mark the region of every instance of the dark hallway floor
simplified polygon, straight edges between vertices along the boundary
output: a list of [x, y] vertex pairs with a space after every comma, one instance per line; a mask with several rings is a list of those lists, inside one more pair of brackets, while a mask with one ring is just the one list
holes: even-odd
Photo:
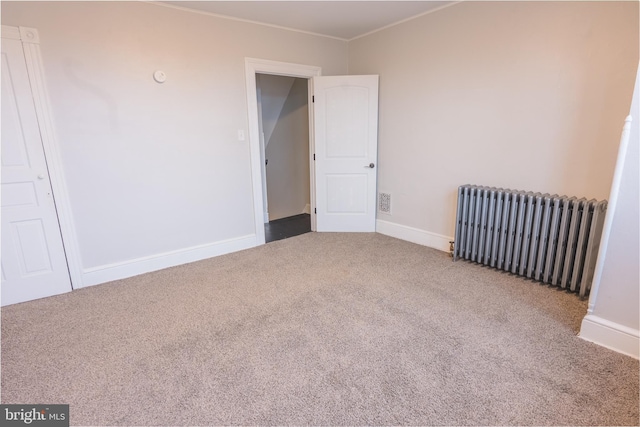
[[307, 233], [311, 231], [311, 223], [309, 214], [300, 214], [294, 216], [278, 219], [265, 224], [265, 242], [267, 243]]

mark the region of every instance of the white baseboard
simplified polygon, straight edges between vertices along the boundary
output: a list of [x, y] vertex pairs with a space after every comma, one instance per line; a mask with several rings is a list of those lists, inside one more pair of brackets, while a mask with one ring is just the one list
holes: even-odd
[[579, 336], [581, 338], [623, 354], [630, 356], [636, 359], [640, 359], [640, 331], [618, 324], [591, 314], [589, 314], [583, 319]]
[[303, 209], [302, 213], [305, 214], [310, 214], [310, 204], [306, 204], [304, 208]]
[[83, 270], [82, 286], [77, 288], [90, 286], [134, 276], [183, 264], [197, 261], [257, 246], [256, 235], [252, 234], [236, 238], [159, 254], [107, 265], [100, 266]]
[[403, 240], [440, 250], [446, 252], [450, 252], [450, 242], [454, 238], [422, 230], [415, 228], [394, 223], [382, 220], [376, 220], [376, 232]]

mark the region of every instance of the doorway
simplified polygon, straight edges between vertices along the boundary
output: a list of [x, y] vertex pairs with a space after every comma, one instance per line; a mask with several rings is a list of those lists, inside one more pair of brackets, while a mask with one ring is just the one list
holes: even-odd
[[[261, 148], [257, 101], [256, 74], [265, 74], [306, 78], [307, 82], [309, 114], [310, 215], [312, 231], [337, 232], [376, 232], [377, 135], [378, 121], [378, 75], [320, 77], [321, 68], [309, 66], [257, 59], [245, 58], [245, 75], [246, 79], [252, 186], [254, 201], [255, 238], [257, 246], [265, 243], [265, 216], [263, 190], [263, 170], [266, 160]], [[314, 102], [313, 97], [314, 91], [318, 92]]]
[[256, 74], [256, 82], [261, 155], [264, 160], [262, 171], [265, 232], [265, 243], [294, 236], [311, 231], [310, 210], [309, 122], [308, 91], [309, 80], [302, 78], [265, 74]]
[[298, 86], [297, 103], [301, 103], [300, 99], [304, 98], [304, 91], [306, 91], [308, 148], [306, 153], [308, 168], [305, 182], [309, 190], [309, 213], [301, 213], [297, 215], [309, 215], [308, 220], [311, 231], [315, 231], [315, 216], [313, 210], [315, 203], [315, 172], [313, 156], [314, 149], [313, 130], [312, 77], [320, 75], [322, 70], [318, 67], [249, 58], [245, 58], [245, 66], [249, 128], [249, 134], [252, 168], [252, 180], [254, 196], [254, 212], [256, 236], [256, 244], [260, 245], [266, 242], [265, 223], [270, 220], [279, 221], [275, 217], [267, 218], [266, 212], [271, 216], [272, 212], [269, 207], [268, 187], [266, 167], [267, 159], [272, 167], [273, 160], [267, 158], [266, 148], [264, 143], [260, 121], [264, 118], [258, 100], [258, 79], [284, 77], [295, 78], [291, 83], [290, 91], [296, 81]]

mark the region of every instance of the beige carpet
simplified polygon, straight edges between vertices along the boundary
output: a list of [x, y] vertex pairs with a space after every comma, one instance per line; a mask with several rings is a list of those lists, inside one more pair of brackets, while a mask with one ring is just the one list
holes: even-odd
[[575, 337], [587, 306], [574, 295], [464, 261], [454, 262], [444, 253], [377, 234], [331, 234], [311, 233], [245, 251], [2, 309], [2, 403], [69, 403], [72, 425], [445, 425], [638, 425], [639, 362]]

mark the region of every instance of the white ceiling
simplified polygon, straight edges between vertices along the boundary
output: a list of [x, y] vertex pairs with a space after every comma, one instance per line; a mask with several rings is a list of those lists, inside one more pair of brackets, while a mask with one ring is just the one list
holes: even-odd
[[425, 13], [456, 2], [450, 1], [304, 1], [266, 1], [162, 1], [161, 3], [188, 9], [281, 27], [348, 40]]

